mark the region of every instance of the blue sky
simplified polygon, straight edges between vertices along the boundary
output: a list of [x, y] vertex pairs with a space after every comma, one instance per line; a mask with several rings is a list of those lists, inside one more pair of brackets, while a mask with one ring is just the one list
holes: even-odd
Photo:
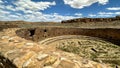
[[41, 21], [47, 22], [48, 21], [52, 21], [59, 22], [63, 20], [65, 20], [77, 18], [90, 17], [94, 18], [99, 17], [113, 17], [117, 15], [120, 15], [120, 0], [0, 0], [0, 20], [3, 21], [11, 21], [20, 20], [36, 22]]

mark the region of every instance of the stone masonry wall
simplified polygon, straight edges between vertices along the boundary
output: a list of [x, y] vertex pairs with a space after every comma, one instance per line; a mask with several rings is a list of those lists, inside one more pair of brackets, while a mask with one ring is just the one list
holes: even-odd
[[113, 40], [118, 43], [119, 43], [120, 37], [119, 33], [120, 35], [120, 29], [114, 29], [108, 28], [104, 29], [106, 28], [102, 29], [103, 28], [99, 29], [90, 29], [76, 28], [67, 28], [53, 27], [43, 27], [45, 28], [41, 28], [27, 29], [21, 29], [17, 31], [16, 30], [17, 35], [22, 37], [23, 38], [27, 39], [28, 40], [38, 41], [43, 40], [43, 39], [57, 36], [66, 35], [84, 35], [89, 36], [102, 38], [110, 40], [110, 41]]

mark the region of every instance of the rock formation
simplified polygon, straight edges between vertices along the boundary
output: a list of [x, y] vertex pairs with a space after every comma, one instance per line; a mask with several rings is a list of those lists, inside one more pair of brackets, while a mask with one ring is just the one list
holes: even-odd
[[120, 16], [115, 16], [117, 17], [109, 18], [81, 18], [68, 20], [63, 21], [60, 23], [79, 23], [84, 22], [85, 23], [96, 22], [94, 23], [99, 22], [109, 22], [116, 21], [120, 21]]

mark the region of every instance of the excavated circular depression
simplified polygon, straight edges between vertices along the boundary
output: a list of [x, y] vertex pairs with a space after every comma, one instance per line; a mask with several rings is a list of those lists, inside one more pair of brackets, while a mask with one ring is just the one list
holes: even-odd
[[[47, 27], [43, 28], [39, 28], [25, 29], [21, 29], [16, 31], [16, 34], [19, 36], [28, 40], [36, 41], [41, 45], [46, 45], [46, 47], [48, 47], [52, 49], [57, 48], [59, 50], [60, 50], [73, 53], [83, 57], [86, 58], [99, 62], [110, 63], [110, 64], [119, 65], [120, 67], [120, 46], [116, 45], [115, 45], [116, 44], [120, 44], [119, 40], [120, 38], [120, 34], [119, 36], [120, 30], [118, 29], [89, 29], [73, 28], [62, 28], [50, 27]], [[86, 35], [84, 36], [79, 36], [81, 35]], [[103, 41], [106, 39], [107, 39], [107, 41]], [[95, 37], [99, 37], [100, 38], [95, 38]], [[101, 38], [103, 39], [98, 39]], [[108, 42], [109, 41], [111, 42]], [[114, 43], [116, 43], [114, 44], [113, 43]]]

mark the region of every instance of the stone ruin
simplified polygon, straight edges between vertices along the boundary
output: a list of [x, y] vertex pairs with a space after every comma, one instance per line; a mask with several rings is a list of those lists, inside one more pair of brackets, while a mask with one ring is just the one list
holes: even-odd
[[120, 32], [120, 30], [119, 29], [105, 28], [90, 29], [84, 28], [68, 28], [54, 27], [46, 27], [42, 28], [41, 26], [41, 28], [37, 28], [23, 29], [17, 30], [16, 33], [17, 35], [28, 40], [36, 41], [40, 41], [44, 39], [57, 36], [68, 35], [82, 35], [96, 37], [102, 38], [111, 42], [115, 43], [116, 44], [120, 44], [119, 42], [120, 38], [120, 34], [119, 36]]
[[[42, 44], [38, 42], [44, 40], [43, 44], [45, 42], [47, 42], [43, 39], [59, 36], [61, 36], [66, 37], [63, 35], [68, 35], [66, 36], [72, 35], [76, 35], [77, 38], [79, 37], [77, 35], [81, 35], [80, 39], [82, 39], [83, 35], [88, 36], [95, 37], [99, 37], [100, 39], [99, 41], [103, 43], [105, 43], [105, 41], [109, 41], [115, 44], [120, 45], [120, 41], [119, 43], [120, 37], [120, 29], [114, 28], [86, 28], [66, 27], [54, 27], [56, 26], [50, 27], [50, 26], [49, 27], [43, 26], [45, 27], [26, 28], [12, 29], [14, 30], [8, 29], [1, 31], [1, 39], [0, 39], [1, 44], [0, 49], [1, 54], [0, 59], [1, 63], [0, 64], [0, 68], [37, 68], [49, 68], [46, 66], [50, 66], [50, 68], [54, 68], [52, 66], [56, 66], [55, 68], [80, 68], [82, 67], [79, 66], [78, 67], [76, 65], [78, 61], [74, 61], [70, 59], [76, 58], [74, 59], [77, 60], [81, 57], [79, 57], [73, 54], [64, 52], [61, 53], [61, 50], [59, 53], [59, 49], [57, 52], [56, 49], [52, 49], [55, 48], [50, 46], [40, 45]], [[83, 19], [82, 19], [78, 21], [85, 22], [93, 22], [91, 21], [97, 22], [101, 22], [115, 21], [120, 20], [120, 16], [116, 16], [116, 18], [101, 18], [89, 19], [91, 18]], [[78, 65], [81, 65], [85, 64], [85, 66], [86, 66], [87, 63], [90, 64], [91, 67], [91, 63], [94, 67], [100, 68], [102, 68], [103, 65], [97, 64], [99, 63], [94, 63], [90, 61], [88, 63], [88, 59], [87, 62], [86, 64], [86, 59], [84, 61], [82, 57], [79, 61], [81, 63]], [[118, 55], [119, 56], [120, 54], [118, 54], [120, 52], [115, 50], [117, 50], [115, 46], [114, 47], [114, 51], [107, 53], [109, 54], [113, 53]], [[86, 37], [87, 42], [86, 41], [83, 43], [90, 43], [91, 46], [91, 43], [94, 47], [93, 43], [90, 42], [91, 39]], [[68, 22], [68, 21], [65, 23], [77, 22], [78, 20], [79, 19], [75, 19], [74, 21]], [[93, 48], [91, 48], [89, 52], [91, 51], [91, 49], [95, 52], [97, 52], [98, 51]], [[93, 41], [96, 41], [96, 38], [92, 38]], [[52, 38], [54, 43], [54, 40], [58, 40], [60, 39], [56, 39]], [[112, 43], [106, 43], [108, 46]], [[119, 68], [117, 65], [113, 67]], [[67, 58], [71, 56], [74, 58]], [[51, 39], [46, 40], [49, 41], [51, 41]], [[67, 60], [63, 59], [65, 58], [69, 59]], [[81, 46], [81, 41], [79, 42]], [[100, 41], [103, 40], [104, 40], [104, 42]], [[103, 51], [101, 52], [105, 52], [107, 51]], [[111, 48], [106, 47], [109, 49]], [[92, 67], [90, 68], [94, 68], [93, 67], [92, 65]], [[104, 67], [106, 67], [105, 64]], [[107, 68], [109, 68], [108, 65]], [[99, 42], [98, 44], [100, 45]], [[78, 49], [81, 50], [83, 49]], [[84, 68], [86, 67], [84, 67], [81, 68]], [[16, 27], [15, 25], [14, 27]], [[63, 39], [62, 37], [61, 39]], [[62, 43], [61, 41], [60, 43]], [[95, 42], [94, 44], [96, 44]], [[57, 61], [57, 65], [56, 64]], [[52, 50], [49, 50], [50, 49]], [[45, 62], [42, 62], [43, 61]], [[74, 62], [76, 63], [73, 63]], [[64, 67], [61, 67], [62, 66]]]

